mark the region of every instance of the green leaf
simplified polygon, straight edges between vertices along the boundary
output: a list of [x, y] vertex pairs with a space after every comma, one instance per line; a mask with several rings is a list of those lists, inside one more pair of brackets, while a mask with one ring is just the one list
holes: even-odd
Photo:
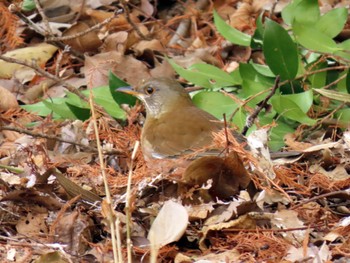
[[85, 121], [85, 120], [89, 119], [90, 115], [90, 109], [78, 107], [74, 105], [67, 102], [66, 103], [66, 104], [70, 110], [74, 115], [77, 119]]
[[311, 107], [313, 103], [313, 94], [312, 90], [308, 90], [303, 92], [295, 94], [283, 95], [285, 99], [286, 98], [287, 98], [293, 101], [294, 101], [295, 105], [296, 103], [300, 109], [305, 113], [307, 113]]
[[229, 41], [234, 44], [240, 45], [243, 46], [250, 46], [251, 38], [252, 37], [248, 35], [243, 33], [236, 29], [230, 26], [220, 17], [218, 13], [214, 9], [214, 23], [217, 29], [222, 36]]
[[58, 115], [63, 119], [77, 119], [77, 117], [75, 115], [65, 102], [59, 103], [54, 103], [47, 101], [49, 100], [45, 100], [43, 101], [42, 101], [44, 105]]
[[133, 96], [132, 95], [121, 92], [116, 91], [117, 88], [123, 87], [130, 86], [130, 85], [120, 79], [116, 76], [110, 71], [109, 72], [109, 85], [110, 93], [115, 101], [116, 101], [118, 105], [125, 104], [131, 105], [131, 106], [135, 105], [137, 99]]
[[286, 24], [291, 25], [294, 20], [295, 16], [296, 9], [298, 5], [302, 0], [293, 0], [295, 1], [291, 1], [282, 11], [282, 16], [283, 20]]
[[[47, 116], [51, 114], [53, 114], [53, 118], [55, 119], [59, 119], [60, 117], [61, 116], [54, 112], [49, 108], [48, 108], [42, 101], [37, 103], [29, 105], [23, 105], [20, 107], [26, 110], [26, 111], [34, 113], [39, 115], [40, 116]], [[50, 100], [52, 101], [50, 102], [57, 104], [63, 104], [65, 100], [65, 98], [54, 98]]]
[[[119, 119], [125, 120], [126, 119], [126, 115], [125, 111], [121, 109], [119, 105], [115, 102], [113, 94], [112, 94], [108, 91], [111, 89], [107, 86], [100, 86], [102, 87], [97, 87], [92, 90], [94, 98], [94, 100], [97, 104], [102, 106], [106, 111], [106, 112], [114, 118]], [[132, 100], [131, 102], [132, 102], [136, 100]], [[132, 105], [134, 104], [130, 104], [128, 105]], [[120, 93], [122, 92], [117, 92]]]
[[[328, 72], [324, 71], [312, 75], [308, 77], [312, 85], [312, 88], [320, 88], [325, 86], [326, 84], [327, 77], [327, 73]], [[312, 70], [316, 70], [323, 69], [327, 67], [327, 62], [321, 63], [318, 60], [317, 62], [311, 65]]]
[[349, 94], [350, 94], [350, 70], [348, 70], [346, 78], [346, 89]]
[[314, 51], [326, 53], [333, 53], [342, 49], [337, 46], [337, 45], [333, 39], [311, 26], [309, 26], [298, 23], [295, 21], [293, 24], [293, 32], [295, 36], [297, 42], [304, 46], [306, 48]]
[[[282, 95], [278, 94], [280, 95], [276, 95], [271, 98], [271, 103], [276, 111], [277, 112], [281, 115], [292, 120], [296, 121], [300, 123], [304, 123], [308, 125], [314, 125], [317, 121], [310, 118], [309, 118], [305, 112], [306, 107], [299, 101], [292, 96], [295, 96], [300, 94], [286, 95]], [[307, 98], [301, 97], [307, 102]]]
[[214, 66], [202, 63], [203, 64], [196, 64], [192, 65], [188, 70], [184, 68], [175, 63], [172, 59], [168, 59], [169, 62], [178, 74], [190, 82], [194, 84], [208, 89], [221, 88], [221, 87], [238, 85], [242, 82], [239, 78], [235, 78], [234, 75], [231, 75]]
[[331, 10], [322, 16], [320, 18], [318, 22], [314, 25], [316, 29], [325, 34], [329, 37], [332, 38], [336, 37], [342, 30], [344, 27], [347, 20], [348, 14], [348, 12], [346, 8], [336, 8]]
[[243, 80], [241, 93], [239, 95], [241, 98], [246, 99], [252, 96], [257, 96], [248, 103], [248, 105], [253, 107], [262, 100], [266, 97], [266, 92], [258, 96], [255, 95], [259, 93], [270, 88], [274, 85], [274, 78], [268, 78], [258, 73], [251, 64], [247, 64], [241, 63], [239, 67], [240, 74]]
[[260, 64], [257, 64], [250, 61], [249, 64], [251, 64], [256, 71], [260, 74], [267, 77], [274, 77], [276, 76], [271, 70], [268, 66]]
[[[233, 124], [239, 128], [239, 130], [242, 130], [246, 123], [246, 120], [248, 116], [247, 112], [242, 108], [244, 107], [239, 107], [237, 111], [233, 117], [232, 122]], [[254, 125], [249, 129], [248, 134], [257, 126]], [[227, 115], [227, 119], [229, 116], [230, 115]]]
[[345, 93], [336, 91], [335, 90], [319, 89], [312, 89], [314, 90], [320, 94], [328, 98], [344, 102], [350, 103], [350, 94]]
[[32, 10], [36, 9], [35, 1], [33, 0], [24, 0], [22, 4], [21, 9], [26, 12], [28, 11], [32, 11]]
[[263, 51], [267, 64], [275, 75], [280, 75], [282, 80], [289, 80], [293, 79], [296, 75], [298, 71], [298, 57], [297, 46], [291, 38], [286, 30], [274, 21], [267, 19], [265, 23], [265, 28], [263, 42]]
[[219, 119], [222, 119], [224, 113], [228, 116], [233, 113], [233, 111], [237, 108], [237, 104], [229, 97], [223, 94], [224, 93], [209, 91], [201, 91], [193, 96], [192, 100], [196, 106], [210, 113]]
[[295, 8], [294, 17], [295, 21], [302, 24], [306, 25], [314, 26], [314, 25], [320, 18], [320, 11], [318, 3], [318, 0], [304, 0], [299, 2]]
[[259, 121], [261, 125], [269, 125], [274, 122], [276, 123], [276, 126], [272, 127], [270, 131], [269, 137], [269, 141], [268, 145], [271, 151], [277, 151], [281, 149], [285, 144], [284, 141], [284, 137], [286, 134], [295, 132], [295, 129], [280, 119], [276, 120], [273, 119], [275, 118], [262, 116], [259, 115]]
[[341, 109], [336, 112], [335, 115], [338, 120], [343, 121], [346, 123], [348, 123], [350, 119], [350, 108], [345, 108], [347, 109]]
[[256, 27], [257, 27], [255, 31], [251, 40], [251, 48], [256, 49], [262, 49], [263, 41], [264, 27], [262, 22], [262, 18], [264, 13], [263, 11], [259, 16], [257, 20], [256, 21]]
[[347, 60], [348, 61], [345, 61], [346, 65], [350, 59], [350, 39], [348, 39], [338, 44], [338, 46], [342, 51], [338, 51], [334, 53], [336, 54], [334, 55], [339, 56]]
[[[84, 101], [77, 95], [73, 93], [69, 92], [67, 92], [65, 102], [66, 102], [77, 107], [81, 108], [90, 109], [88, 102]], [[83, 91], [83, 93], [85, 96], [87, 92], [85, 91]]]

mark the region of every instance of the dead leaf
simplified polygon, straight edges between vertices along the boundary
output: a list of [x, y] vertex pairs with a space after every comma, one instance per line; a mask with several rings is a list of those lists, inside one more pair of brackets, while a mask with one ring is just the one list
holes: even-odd
[[[5, 53], [4, 56], [21, 60], [30, 63], [34, 60], [40, 67], [46, 64], [46, 63], [58, 49], [57, 47], [46, 43], [42, 43], [34, 46], [18, 49]], [[24, 69], [29, 71], [34, 72], [34, 70], [18, 64], [6, 62], [0, 59], [0, 78], [11, 78], [14, 73]]]
[[[271, 224], [277, 228], [278, 229], [296, 228], [303, 227], [304, 223], [298, 218], [298, 214], [296, 211], [283, 209], [285, 210], [277, 211], [275, 214], [273, 219], [271, 219]], [[297, 231], [287, 232], [282, 232], [281, 234], [289, 241], [293, 243], [298, 242], [301, 244], [305, 237], [306, 230], [295, 230]]]
[[58, 219], [58, 220], [54, 226], [53, 230], [55, 234], [55, 242], [63, 243], [67, 245], [66, 250], [70, 253], [74, 255], [79, 255], [83, 254], [86, 250], [88, 246], [86, 241], [91, 241], [91, 235], [93, 223], [91, 219], [86, 215], [84, 215], [76, 211], [70, 213]]
[[[81, 52], [85, 52], [94, 51], [103, 44], [102, 43], [102, 42], [95, 31], [92, 31], [88, 33], [78, 37], [63, 41], [68, 45], [72, 47], [72, 48]], [[83, 21], [85, 22], [79, 22], [68, 29], [63, 33], [63, 36], [71, 36], [79, 34], [81, 32], [88, 30], [94, 22]]]
[[159, 248], [175, 241], [179, 240], [184, 233], [187, 227], [188, 221], [188, 214], [185, 208], [180, 204], [170, 200], [165, 202], [158, 214], [152, 225], [147, 238], [151, 243], [153, 247]]
[[35, 213], [36, 214], [28, 213], [26, 217], [21, 217], [16, 226], [17, 231], [21, 234], [27, 236], [33, 236], [38, 237], [43, 234], [47, 234], [48, 232], [48, 228], [46, 225], [46, 219], [49, 215], [45, 213], [39, 213], [41, 214]]
[[6, 111], [10, 109], [17, 108], [19, 106], [15, 96], [9, 91], [3, 87], [1, 85], [0, 87], [0, 111]]

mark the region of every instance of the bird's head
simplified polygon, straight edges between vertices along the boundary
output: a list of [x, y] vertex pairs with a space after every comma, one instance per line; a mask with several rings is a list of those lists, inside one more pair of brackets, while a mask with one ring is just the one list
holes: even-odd
[[126, 87], [118, 88], [117, 91], [119, 91], [130, 94], [135, 96], [142, 101], [145, 105], [147, 113], [147, 116], [156, 118], [162, 114], [166, 112], [176, 110], [177, 107], [182, 107], [188, 105], [193, 105], [189, 95], [184, 89], [177, 81], [170, 78], [163, 78], [153, 78], [135, 87]]

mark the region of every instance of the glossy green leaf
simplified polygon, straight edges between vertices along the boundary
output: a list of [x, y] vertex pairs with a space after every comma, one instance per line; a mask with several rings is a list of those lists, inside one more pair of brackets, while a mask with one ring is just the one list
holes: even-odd
[[[314, 88], [320, 88], [325, 86], [326, 84], [327, 77], [327, 73], [328, 72], [324, 71], [312, 75], [307, 78], [310, 80], [313, 89]], [[322, 63], [316, 62], [316, 65], [312, 64], [311, 67], [313, 71], [326, 68], [327, 67], [327, 63], [326, 62]]]
[[[238, 127], [239, 130], [242, 130], [246, 123], [247, 117], [248, 117], [248, 113], [242, 108], [244, 107], [239, 107], [237, 111], [235, 113], [233, 117], [232, 122], [234, 125], [234, 126]], [[252, 130], [256, 129], [256, 126], [254, 125], [249, 129], [247, 134], [249, 134]]]
[[311, 26], [304, 25], [296, 22], [294, 22], [293, 25], [293, 32], [295, 36], [297, 42], [304, 46], [306, 48], [314, 51], [326, 53], [333, 53], [342, 49], [337, 46], [337, 45], [334, 40], [324, 33], [323, 33]]
[[293, 101], [294, 101], [295, 105], [296, 103], [300, 109], [305, 113], [307, 113], [311, 107], [313, 103], [313, 94], [312, 90], [309, 90], [299, 93], [287, 95], [283, 95], [284, 98], [287, 98]]
[[188, 70], [184, 68], [175, 63], [172, 59], [168, 59], [169, 62], [178, 74], [190, 82], [201, 87], [208, 88], [208, 89], [221, 88], [221, 87], [239, 85], [241, 81], [240, 79], [235, 79], [234, 76], [229, 74], [214, 66], [202, 63], [203, 64], [196, 64], [192, 65]]
[[36, 5], [34, 0], [24, 0], [21, 6], [21, 9], [26, 12], [28, 11], [32, 11], [32, 10], [36, 9]]
[[295, 1], [290, 1], [290, 2], [282, 11], [282, 16], [283, 20], [286, 24], [291, 25], [294, 20], [296, 11], [296, 9], [298, 5], [302, 0], [293, 0]]
[[275, 77], [275, 75], [268, 66], [260, 64], [252, 63], [254, 62], [249, 62], [249, 64], [251, 64], [256, 71], [260, 74], [267, 77]]
[[[343, 51], [338, 51], [334, 53], [336, 54], [334, 55], [339, 56], [345, 59], [345, 64], [348, 64], [350, 60], [350, 39], [348, 39], [338, 44], [338, 47]], [[342, 62], [341, 59], [340, 62]]]
[[126, 115], [125, 111], [121, 109], [117, 103], [115, 103], [114, 96], [109, 92], [110, 88], [106, 86], [100, 86], [102, 87], [97, 87], [92, 90], [93, 91], [94, 101], [99, 105], [103, 107], [109, 115], [110, 115], [114, 118], [123, 120], [126, 119]]
[[[88, 102], [84, 101], [77, 95], [73, 93], [69, 92], [67, 92], [65, 102], [66, 102], [77, 107], [81, 108], [90, 109]], [[85, 96], [87, 92], [85, 91], [83, 93]]]
[[[108, 86], [100, 86], [102, 87], [97, 87], [92, 89], [93, 97], [94, 102], [104, 108], [108, 114], [114, 118], [119, 119], [124, 119], [126, 118], [126, 114], [115, 101], [112, 95], [109, 91], [110, 91], [110, 87]], [[82, 100], [76, 95], [71, 93], [67, 93], [67, 100], [66, 102], [76, 107], [81, 108], [89, 109], [90, 107], [88, 103]], [[89, 95], [89, 90], [86, 90], [82, 92], [87, 98]]]
[[[285, 117], [286, 118], [296, 121], [300, 123], [304, 123], [308, 125], [314, 125], [317, 121], [310, 118], [309, 118], [305, 112], [306, 107], [299, 101], [295, 98], [295, 96], [300, 94], [295, 94], [291, 95], [276, 95], [271, 98], [271, 103], [276, 111], [281, 115]], [[307, 101], [307, 94], [305, 97], [301, 96], [297, 96], [300, 97], [306, 101]]]
[[341, 109], [336, 112], [335, 115], [338, 120], [343, 121], [346, 123], [349, 123], [350, 119], [350, 108], [344, 108], [346, 109]]
[[314, 26], [317, 29], [321, 32], [327, 35], [328, 37], [333, 38], [337, 36], [342, 30], [344, 27], [347, 20], [348, 14], [348, 10], [345, 8], [336, 8], [331, 10], [322, 16], [320, 18]]
[[270, 88], [274, 85], [274, 79], [266, 77], [258, 73], [251, 64], [247, 64], [241, 63], [239, 67], [240, 73], [243, 80], [241, 93], [239, 95], [241, 98], [246, 99], [254, 95], [254, 98], [247, 104], [253, 107], [263, 99], [265, 98], [267, 93], [264, 93], [258, 96], [255, 95], [259, 93]]
[[54, 103], [50, 102], [47, 100], [43, 101], [42, 101], [44, 105], [58, 115], [63, 119], [77, 119], [77, 117], [75, 115], [65, 102], [59, 103]]
[[196, 106], [210, 113], [219, 119], [223, 119], [223, 114], [225, 113], [227, 117], [228, 116], [233, 113], [233, 111], [237, 108], [237, 104], [229, 97], [219, 92], [205, 91], [201, 91], [193, 96], [192, 100]]
[[262, 12], [259, 16], [256, 21], [256, 29], [252, 37], [251, 42], [251, 48], [256, 49], [262, 49], [263, 42], [264, 26], [262, 21], [263, 15], [264, 13]]
[[[57, 119], [62, 118], [58, 114], [54, 112], [49, 108], [48, 108], [42, 101], [37, 103], [29, 105], [23, 105], [20, 107], [26, 110], [26, 111], [34, 113], [39, 115], [40, 116], [47, 116], [51, 114], [52, 114], [54, 119]], [[54, 98], [50, 100], [50, 101], [55, 104], [64, 104], [65, 98]]]
[[319, 89], [312, 89], [323, 96], [327, 97], [328, 98], [344, 102], [350, 103], [350, 94], [345, 93], [336, 91], [335, 90]]
[[243, 46], [250, 46], [251, 38], [251, 36], [241, 32], [238, 30], [230, 26], [220, 17], [218, 13], [214, 10], [214, 23], [219, 33], [226, 39], [232, 43], [235, 44]]
[[276, 123], [276, 126], [272, 127], [269, 134], [269, 140], [268, 145], [271, 151], [277, 151], [281, 149], [285, 145], [284, 141], [284, 137], [286, 134], [295, 132], [295, 130], [291, 125], [287, 124], [283, 121], [281, 119], [275, 120], [275, 119], [271, 117], [259, 116], [259, 121], [261, 125], [268, 125], [274, 122]]
[[137, 99], [133, 96], [132, 95], [121, 92], [116, 91], [117, 88], [123, 87], [130, 86], [129, 84], [123, 81], [116, 76], [110, 71], [109, 74], [109, 85], [110, 93], [114, 100], [115, 101], [120, 105], [123, 104], [127, 104], [132, 106], [135, 105]]
[[298, 22], [299, 23], [306, 25], [314, 26], [316, 22], [320, 19], [320, 11], [318, 3], [318, 0], [302, 0], [296, 5], [294, 13], [294, 20]]
[[268, 65], [273, 73], [280, 76], [282, 80], [289, 80], [293, 79], [296, 75], [298, 71], [298, 57], [297, 46], [291, 38], [286, 30], [274, 21], [267, 19], [265, 23], [265, 28], [263, 42], [263, 51], [267, 65]]
[[66, 104], [70, 110], [74, 115], [77, 119], [84, 121], [90, 118], [91, 114], [90, 113], [90, 109], [78, 107], [74, 105], [67, 102], [66, 103]]

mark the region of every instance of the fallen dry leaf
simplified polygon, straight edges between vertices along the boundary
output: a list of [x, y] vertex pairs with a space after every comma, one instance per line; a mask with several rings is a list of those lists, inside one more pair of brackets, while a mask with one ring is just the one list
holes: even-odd
[[184, 233], [187, 227], [188, 223], [188, 215], [186, 209], [180, 204], [170, 200], [165, 202], [158, 214], [152, 225], [147, 238], [150, 242], [152, 247], [158, 248], [173, 242], [179, 240]]

